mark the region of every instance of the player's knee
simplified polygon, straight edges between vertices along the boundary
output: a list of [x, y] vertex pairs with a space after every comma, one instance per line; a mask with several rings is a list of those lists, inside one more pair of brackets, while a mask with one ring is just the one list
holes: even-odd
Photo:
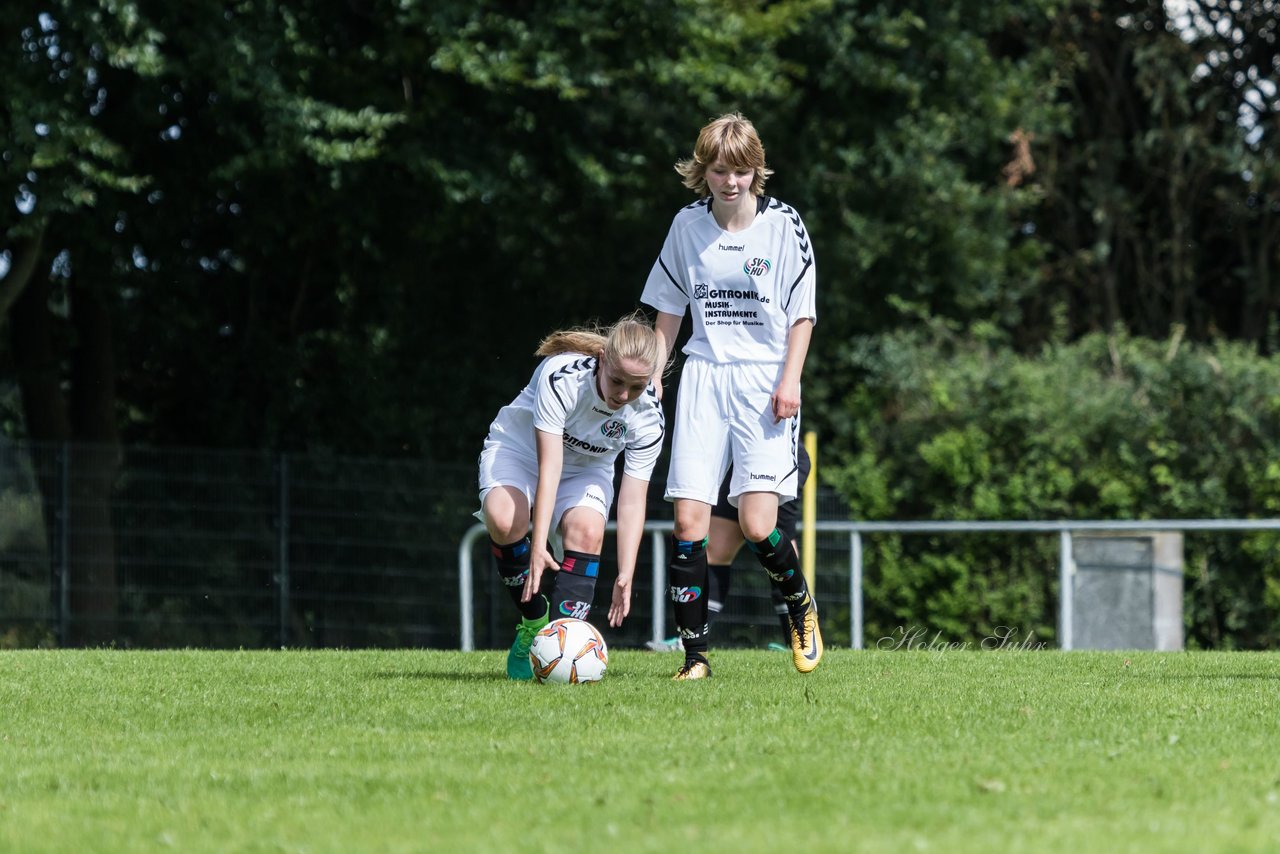
[[677, 539], [690, 541], [701, 540], [708, 536], [710, 525], [710, 506], [699, 502], [687, 501], [681, 501], [677, 503], [674, 521], [674, 534]]
[[509, 514], [504, 516], [500, 515], [491, 515], [486, 512], [485, 517], [485, 525], [490, 538], [495, 542], [504, 544], [513, 542], [527, 535], [529, 522], [528, 518], [517, 521]]
[[741, 524], [743, 535], [747, 541], [755, 543], [761, 542], [770, 536], [775, 529], [774, 519], [747, 519], [743, 518]]
[[598, 553], [602, 550], [604, 539], [605, 521], [599, 514], [590, 513], [567, 514], [560, 525], [565, 549], [589, 553]]
[[509, 543], [526, 536], [530, 520], [527, 504], [519, 493], [508, 487], [498, 487], [487, 493], [482, 506], [482, 513], [486, 527], [491, 538], [498, 543]]

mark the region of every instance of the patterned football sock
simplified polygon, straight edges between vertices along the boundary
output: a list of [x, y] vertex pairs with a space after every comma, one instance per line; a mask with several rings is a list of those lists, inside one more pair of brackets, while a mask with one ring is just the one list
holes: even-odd
[[588, 618], [592, 606], [599, 569], [601, 555], [565, 550], [560, 572], [556, 573], [551, 595], [552, 619], [568, 617], [584, 620]]
[[673, 551], [669, 566], [670, 594], [674, 607], [675, 623], [686, 652], [686, 657], [700, 657], [704, 659], [709, 646], [708, 603], [707, 589], [708, 579], [706, 552], [707, 538], [697, 541], [686, 541], [673, 538]]
[[798, 557], [790, 542], [776, 528], [765, 540], [758, 542], [747, 540], [747, 544], [765, 570], [773, 586], [782, 597], [791, 616], [797, 619], [803, 616], [810, 600], [810, 595], [803, 575], [800, 570]]
[[775, 587], [771, 587], [771, 594], [775, 614], [778, 618], [782, 634], [782, 639], [781, 643], [785, 646], [789, 644], [791, 635], [791, 625], [788, 607], [779, 590]]
[[707, 605], [709, 622], [714, 621], [723, 610], [728, 598], [731, 584], [730, 565], [708, 564], [708, 600]]
[[513, 602], [524, 618], [531, 620], [541, 619], [547, 612], [547, 601], [544, 596], [536, 595], [528, 602], [522, 602], [521, 598], [529, 570], [530, 558], [530, 540], [528, 536], [516, 542], [508, 545], [501, 545], [490, 539], [491, 550], [504, 586]]

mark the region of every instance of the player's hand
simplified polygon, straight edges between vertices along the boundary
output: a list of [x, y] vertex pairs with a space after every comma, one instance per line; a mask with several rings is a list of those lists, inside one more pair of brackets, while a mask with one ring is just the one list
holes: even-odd
[[618, 628], [629, 614], [631, 595], [631, 581], [618, 579], [615, 583], [613, 590], [612, 600], [608, 615], [609, 627]]
[[521, 598], [521, 602], [529, 602], [539, 591], [543, 572], [547, 569], [559, 570], [559, 566], [545, 545], [540, 546], [531, 546], [530, 566]]
[[784, 383], [779, 384], [771, 396], [771, 406], [776, 423], [795, 416], [799, 412], [801, 401], [799, 383]]

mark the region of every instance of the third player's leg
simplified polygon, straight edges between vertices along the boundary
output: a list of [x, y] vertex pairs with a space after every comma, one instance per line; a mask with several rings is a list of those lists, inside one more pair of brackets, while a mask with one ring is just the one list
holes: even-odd
[[723, 511], [718, 506], [711, 515], [707, 549], [708, 571], [708, 624], [713, 624], [726, 605], [731, 587], [731, 565], [743, 543], [743, 536], [736, 520], [719, 515]]

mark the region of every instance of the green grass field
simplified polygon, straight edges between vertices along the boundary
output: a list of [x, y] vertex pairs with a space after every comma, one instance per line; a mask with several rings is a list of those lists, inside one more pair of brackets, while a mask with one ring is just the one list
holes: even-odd
[[604, 683], [584, 686], [542, 686], [505, 680], [502, 652], [384, 651], [36, 651], [0, 653], [0, 850], [9, 851], [835, 851], [1272, 851], [1280, 838], [1280, 654], [865, 651], [829, 650], [821, 668], [809, 677], [793, 672], [787, 654], [762, 651], [713, 652], [714, 680], [673, 684], [675, 655], [617, 650]]

